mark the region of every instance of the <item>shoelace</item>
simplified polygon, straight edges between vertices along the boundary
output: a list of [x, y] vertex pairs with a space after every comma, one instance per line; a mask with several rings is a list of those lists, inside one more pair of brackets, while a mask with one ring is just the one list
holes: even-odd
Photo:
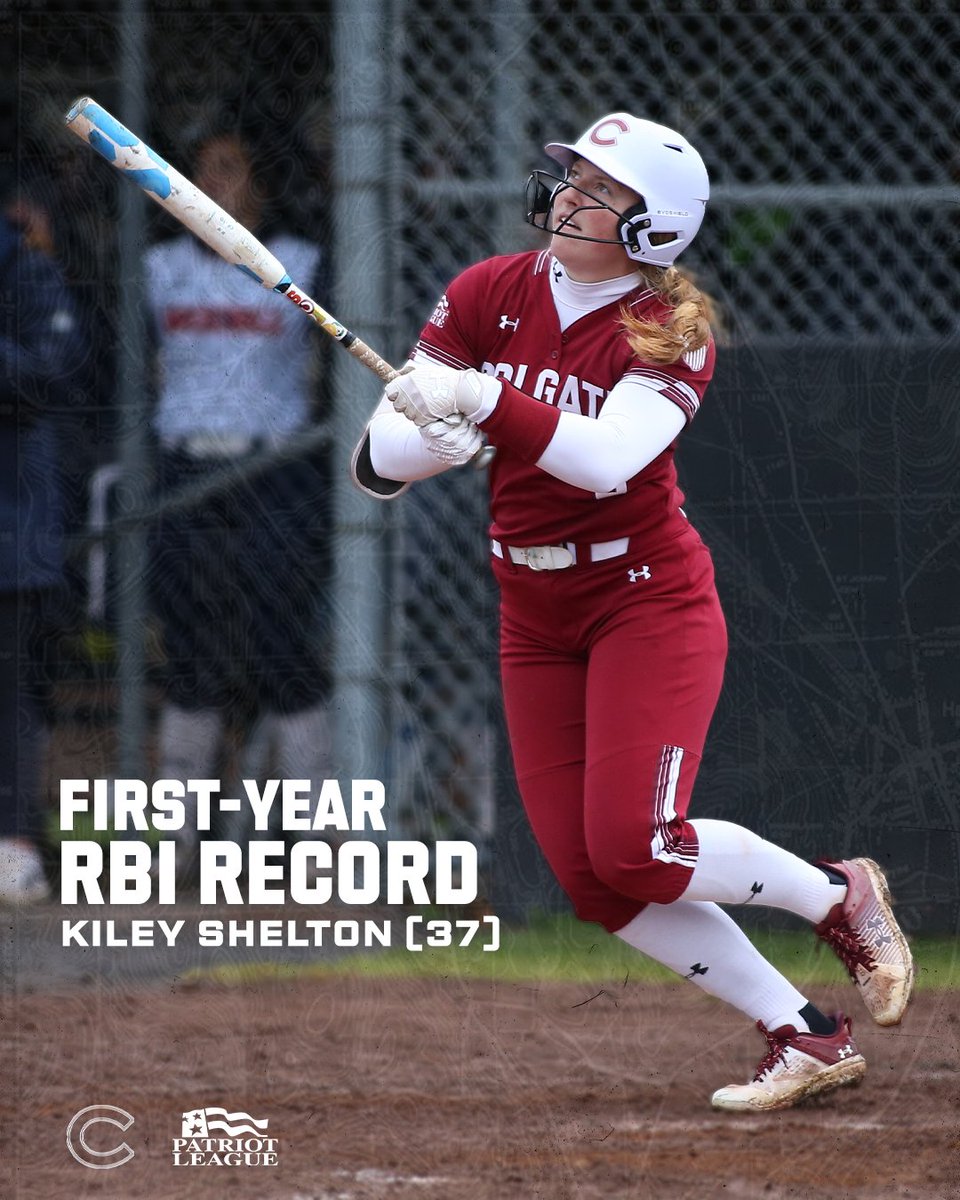
[[861, 966], [870, 973], [876, 969], [877, 963], [862, 940], [857, 937], [845, 921], [824, 931], [820, 936], [835, 952], [843, 963], [853, 981], [857, 982], [856, 967]]
[[758, 1021], [757, 1027], [767, 1041], [767, 1050], [757, 1067], [754, 1077], [754, 1082], [759, 1082], [767, 1072], [771, 1070], [779, 1061], [785, 1062], [785, 1054], [788, 1038], [778, 1036], [767, 1029], [762, 1022]]

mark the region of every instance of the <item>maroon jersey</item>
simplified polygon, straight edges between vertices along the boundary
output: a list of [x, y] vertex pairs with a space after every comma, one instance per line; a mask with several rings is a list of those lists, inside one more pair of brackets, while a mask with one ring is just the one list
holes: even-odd
[[[467, 269], [450, 284], [420, 336], [415, 352], [456, 369], [474, 367], [502, 379], [529, 397], [556, 408], [596, 419], [610, 390], [625, 376], [637, 377], [657, 388], [682, 409], [688, 421], [694, 416], [714, 369], [714, 343], [669, 366], [656, 366], [640, 360], [629, 347], [619, 320], [624, 306], [639, 317], [663, 321], [668, 311], [654, 290], [640, 286], [621, 299], [582, 317], [562, 332], [547, 275], [554, 259], [547, 251], [491, 258]], [[511, 545], [602, 542], [633, 534], [667, 540], [686, 523], [678, 510], [684, 498], [677, 485], [673, 444], [617, 491], [600, 495], [572, 486], [538, 468], [492, 434], [489, 439], [499, 450], [490, 469], [492, 536]]]

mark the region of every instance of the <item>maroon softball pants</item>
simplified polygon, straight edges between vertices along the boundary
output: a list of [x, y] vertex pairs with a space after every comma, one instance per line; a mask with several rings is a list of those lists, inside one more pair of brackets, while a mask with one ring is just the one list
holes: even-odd
[[687, 526], [679, 536], [655, 549], [630, 548], [626, 555], [598, 563], [584, 562], [562, 570], [538, 571], [495, 557], [494, 568], [501, 591], [501, 666], [506, 718], [520, 794], [535, 837], [579, 917], [616, 932], [649, 903], [670, 903], [681, 896], [689, 882], [698, 852], [696, 834], [686, 820], [688, 803], [721, 686], [727, 645], [725, 623], [715, 589], [712, 559], [695, 530]]

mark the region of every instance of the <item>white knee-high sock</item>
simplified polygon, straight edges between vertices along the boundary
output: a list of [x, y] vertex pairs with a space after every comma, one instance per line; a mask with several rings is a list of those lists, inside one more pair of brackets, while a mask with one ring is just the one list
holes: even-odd
[[810, 1029], [800, 1012], [808, 1003], [806, 998], [764, 958], [730, 917], [714, 903], [681, 900], [668, 905], [650, 904], [615, 935], [628, 944], [692, 982], [706, 992], [727, 1002], [755, 1021], [762, 1021], [769, 1030], [791, 1025], [801, 1033]]
[[689, 822], [696, 831], [699, 844], [698, 860], [689, 884], [681, 899], [693, 901], [711, 901], [722, 904], [753, 904], [784, 909], [815, 923], [822, 921], [834, 905], [844, 898], [846, 886], [832, 883], [827, 875], [818, 868], [744, 828], [729, 822], [699, 818]]

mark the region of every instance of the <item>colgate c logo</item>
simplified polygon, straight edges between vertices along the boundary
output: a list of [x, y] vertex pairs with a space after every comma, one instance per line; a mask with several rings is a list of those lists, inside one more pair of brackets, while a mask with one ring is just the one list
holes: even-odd
[[588, 139], [593, 143], [600, 146], [612, 146], [617, 144], [618, 138], [617, 134], [613, 133], [605, 137], [601, 136], [601, 131], [610, 126], [616, 127], [620, 132], [625, 133], [630, 132], [627, 124], [619, 118], [611, 118], [603, 120], [592, 130]]
[[[91, 1105], [81, 1110], [73, 1116], [66, 1129], [66, 1144], [70, 1153], [78, 1163], [90, 1168], [104, 1170], [118, 1167], [129, 1161], [136, 1153], [126, 1142], [107, 1150], [100, 1150], [90, 1147], [86, 1141], [89, 1128], [102, 1123], [111, 1125], [125, 1133], [134, 1123], [134, 1117], [125, 1110], [111, 1105]], [[75, 1138], [74, 1129], [78, 1122], [86, 1117]]]

